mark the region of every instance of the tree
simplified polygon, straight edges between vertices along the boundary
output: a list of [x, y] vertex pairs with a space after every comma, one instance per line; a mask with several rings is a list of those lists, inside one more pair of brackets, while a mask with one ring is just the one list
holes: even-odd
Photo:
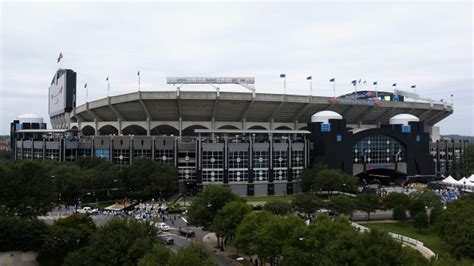
[[411, 218], [414, 218], [416, 215], [417, 214], [421, 212], [425, 212], [426, 215], [426, 210], [425, 205], [423, 201], [419, 199], [415, 199], [411, 204], [409, 207], [409, 210]]
[[0, 216], [0, 252], [17, 250], [28, 251], [37, 251], [44, 243], [42, 236], [47, 232], [48, 226], [42, 221], [32, 218], [12, 217]]
[[308, 192], [313, 191], [313, 185], [317, 176], [319, 175], [319, 172], [325, 169], [328, 169], [326, 165], [319, 164], [315, 164], [310, 168], [305, 169], [301, 175], [301, 187], [303, 192]]
[[315, 167], [314, 170], [310, 170], [304, 173], [302, 178], [304, 179], [305, 185], [303, 185], [310, 188], [309, 192], [310, 191], [316, 192], [323, 191], [330, 191], [328, 192], [337, 191], [352, 192], [356, 191], [357, 187], [356, 182], [356, 178], [352, 176], [345, 174], [339, 170], [329, 169], [324, 169], [324, 167]]
[[237, 228], [235, 237], [234, 241], [235, 245], [245, 253], [250, 255], [257, 253], [257, 245], [255, 236], [256, 232], [260, 230], [266, 222], [272, 219], [273, 215], [265, 210], [260, 212], [252, 212], [247, 214]]
[[406, 220], [406, 209], [405, 207], [401, 205], [398, 205], [393, 208], [393, 219], [398, 221], [402, 221]]
[[191, 245], [184, 249], [180, 249], [176, 255], [170, 257], [169, 264], [171, 266], [187, 266], [192, 265], [209, 266], [213, 266], [217, 265], [207, 253], [199, 246], [195, 244], [191, 244]]
[[392, 209], [396, 207], [397, 206], [402, 206], [406, 208], [408, 208], [409, 205], [410, 207], [411, 201], [410, 196], [407, 195], [407, 194], [395, 192], [391, 192], [386, 196], [382, 199], [383, 204], [386, 209]]
[[52, 226], [50, 226], [48, 231], [44, 236], [44, 243], [39, 252], [37, 261], [44, 265], [62, 265], [68, 253], [80, 248], [87, 246], [89, 243], [92, 235], [95, 231], [96, 227], [93, 221], [89, 216], [81, 214], [74, 214], [66, 218], [56, 220]]
[[152, 224], [139, 222], [133, 219], [112, 219], [96, 231], [92, 238], [91, 244], [74, 252], [69, 254], [65, 260], [65, 265], [84, 265], [86, 262], [93, 265], [133, 265], [148, 252], [150, 248], [158, 242], [158, 231]]
[[417, 212], [415, 216], [414, 217], [414, 227], [421, 231], [421, 229], [426, 228], [427, 228], [429, 224], [428, 217], [425, 210], [420, 212]]
[[435, 223], [435, 227], [447, 250], [451, 255], [459, 259], [464, 257], [467, 258], [474, 259], [474, 246], [472, 243], [472, 239], [474, 239], [474, 199], [467, 197], [452, 202], [447, 205], [445, 209], [438, 218]]
[[126, 169], [123, 174], [123, 177], [125, 185], [134, 191], [145, 191], [145, 189], [150, 183], [150, 179], [151, 175], [158, 171], [158, 165], [152, 158], [142, 157], [135, 160], [132, 165], [127, 168]]
[[51, 178], [47, 173], [46, 169], [39, 162], [27, 161], [13, 161], [8, 164], [9, 169], [0, 171], [0, 214], [12, 216], [33, 217], [45, 214], [53, 208], [55, 197], [54, 188], [52, 184]]
[[304, 193], [300, 194], [297, 194], [292, 202], [292, 204], [295, 210], [301, 213], [307, 214], [306, 215], [309, 219], [311, 215], [319, 209], [325, 206], [324, 202], [317, 195], [310, 193]]
[[427, 208], [440, 207], [442, 206], [442, 202], [441, 197], [431, 190], [426, 190], [420, 193], [414, 193], [410, 194], [412, 197], [412, 202], [417, 201], [417, 200], [422, 202], [424, 206], [429, 207]]
[[190, 206], [188, 215], [189, 223], [194, 225], [201, 226], [206, 230], [209, 230], [212, 224], [214, 218], [217, 214], [218, 211], [222, 209], [225, 205], [227, 203], [234, 200], [241, 200], [238, 196], [232, 193], [231, 189], [227, 187], [212, 185], [210, 185], [205, 187], [204, 191], [198, 194]]
[[217, 212], [217, 214], [212, 221], [211, 230], [215, 232], [218, 238], [218, 244], [223, 247], [219, 240], [221, 238], [227, 238], [231, 240], [235, 237], [236, 229], [243, 219], [245, 215], [252, 211], [251, 207], [246, 203], [242, 201], [229, 201], [223, 208]]
[[365, 193], [361, 193], [356, 196], [356, 205], [358, 209], [363, 211], [367, 213], [367, 219], [370, 220], [370, 214], [380, 207], [380, 198], [377, 194]]
[[273, 214], [278, 215], [286, 215], [292, 212], [292, 207], [290, 203], [286, 201], [280, 200], [272, 200], [267, 202], [266, 202], [263, 207], [263, 210], [268, 211]]
[[408, 247], [404, 247], [399, 243], [394, 240], [386, 233], [375, 230], [372, 230], [368, 233], [361, 233], [356, 231], [349, 223], [346, 219], [339, 218], [334, 221], [324, 216], [320, 216], [311, 224], [304, 229], [303, 237], [296, 240], [288, 241], [283, 251], [283, 258], [282, 265], [388, 265], [428, 265], [429, 262], [425, 259], [416, 251]]
[[251, 213], [246, 216], [238, 228], [235, 240], [237, 247], [243, 249], [246, 254], [253, 254], [258, 255], [259, 259], [264, 262], [268, 262], [271, 264], [283, 254], [284, 247], [288, 245], [289, 241], [297, 241], [301, 236], [301, 234], [306, 226], [303, 220], [294, 216], [281, 216], [273, 215], [265, 211], [257, 213]]
[[429, 219], [430, 224], [434, 224], [442, 213], [443, 211], [442, 207], [440, 206], [436, 206], [431, 209]]
[[156, 170], [156, 171], [151, 174], [149, 178], [151, 182], [145, 186], [145, 192], [152, 194], [161, 193], [164, 195], [169, 195], [177, 192], [178, 186], [177, 175], [175, 167], [170, 166], [166, 165], [160, 165]]
[[333, 211], [339, 214], [347, 215], [347, 216], [351, 217], [356, 207], [354, 198], [344, 195], [336, 195], [338, 196], [333, 196], [329, 198], [329, 202], [328, 207]]
[[193, 244], [185, 248], [180, 249], [176, 255], [167, 248], [161, 244], [155, 244], [151, 250], [142, 258], [140, 260], [138, 264], [140, 266], [183, 266], [194, 265], [207, 266], [216, 265], [212, 259], [199, 245]]

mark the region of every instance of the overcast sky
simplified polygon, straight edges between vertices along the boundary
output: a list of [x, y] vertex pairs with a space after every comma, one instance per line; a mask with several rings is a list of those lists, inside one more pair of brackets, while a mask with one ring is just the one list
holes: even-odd
[[[142, 90], [164, 91], [174, 89], [166, 83], [166, 76], [255, 76], [257, 92], [283, 92], [280, 73], [287, 73], [287, 92], [294, 94], [309, 94], [306, 76], [313, 75], [314, 95], [333, 95], [328, 79], [336, 78], [337, 94], [351, 92], [350, 80], [361, 78], [369, 82], [378, 81], [380, 90], [391, 90], [391, 84], [397, 81], [399, 89], [409, 90], [410, 85], [416, 84], [418, 93], [425, 97], [450, 101], [450, 95], [454, 93], [455, 113], [440, 123], [442, 134], [452, 133], [474, 135], [473, 58], [473, 7], [470, 1], [451, 3], [384, 3], [383, 2], [289, 3], [284, 2], [240, 3], [93, 3], [62, 3], [58, 2], [32, 3], [1, 2], [1, 55], [0, 134], [8, 134], [10, 121], [23, 113], [37, 113], [49, 122], [47, 90], [52, 77], [59, 66], [77, 71], [78, 105], [85, 102], [84, 82], [89, 84], [89, 101], [107, 96], [105, 78], [110, 77], [111, 95], [137, 91], [137, 69], [141, 72]], [[205, 86], [186, 86], [185, 90], [210, 90]], [[55, 62], [60, 51], [64, 56], [61, 66]], [[225, 90], [246, 90], [236, 87], [221, 87]]]

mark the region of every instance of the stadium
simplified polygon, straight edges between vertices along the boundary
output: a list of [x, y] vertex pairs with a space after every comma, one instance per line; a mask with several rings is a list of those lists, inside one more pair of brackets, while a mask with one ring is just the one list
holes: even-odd
[[[133, 164], [134, 159], [145, 156], [176, 167], [181, 191], [198, 191], [208, 184], [220, 184], [230, 186], [235, 193], [242, 195], [271, 195], [292, 194], [300, 191], [299, 181], [302, 171], [316, 163], [322, 163], [366, 180], [376, 178], [383, 179], [387, 182], [412, 176], [434, 177], [437, 173], [432, 153], [434, 144], [439, 137], [439, 129], [435, 125], [453, 112], [453, 106], [444, 102], [436, 102], [405, 91], [361, 91], [335, 97], [261, 93], [257, 93], [253, 86], [254, 78], [229, 77], [225, 78], [168, 78], [168, 84], [181, 85], [174, 91], [141, 91], [98, 99], [76, 107], [76, 72], [60, 68], [54, 76], [49, 89], [49, 112], [53, 129], [47, 130], [39, 123], [20, 119], [12, 122], [12, 133], [16, 159], [73, 161], [82, 156], [100, 157], [121, 165]], [[181, 91], [182, 84], [211, 84], [217, 91]], [[247, 88], [249, 92], [224, 92], [219, 89], [220, 84], [237, 84]]]

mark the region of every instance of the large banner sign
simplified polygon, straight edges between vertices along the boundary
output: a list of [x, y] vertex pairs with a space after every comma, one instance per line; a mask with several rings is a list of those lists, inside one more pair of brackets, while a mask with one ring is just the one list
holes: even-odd
[[49, 113], [50, 117], [61, 114], [65, 112], [69, 112], [75, 107], [76, 83], [76, 73], [70, 70], [61, 69], [57, 71], [52, 80], [49, 89], [48, 99], [49, 105]]

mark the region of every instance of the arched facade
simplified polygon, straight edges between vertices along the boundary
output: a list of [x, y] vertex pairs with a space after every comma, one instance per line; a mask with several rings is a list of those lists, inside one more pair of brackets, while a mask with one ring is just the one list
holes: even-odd
[[138, 125], [131, 125], [122, 129], [122, 135], [147, 135], [147, 130], [144, 128]]
[[172, 126], [168, 125], [160, 125], [155, 127], [150, 131], [151, 135], [172, 135], [176, 136], [180, 134], [179, 133], [178, 129]]
[[118, 129], [115, 127], [111, 125], [106, 125], [99, 128], [99, 135], [118, 135]]
[[184, 129], [182, 133], [183, 136], [194, 136], [198, 135], [193, 131], [196, 129], [208, 129], [207, 127], [200, 125], [193, 125]]
[[238, 127], [230, 125], [225, 125], [220, 127], [217, 129], [222, 129], [235, 130], [233, 129], [237, 130], [239, 129]]
[[91, 126], [87, 125], [82, 128], [82, 134], [86, 136], [90, 136], [95, 135], [95, 129]]

